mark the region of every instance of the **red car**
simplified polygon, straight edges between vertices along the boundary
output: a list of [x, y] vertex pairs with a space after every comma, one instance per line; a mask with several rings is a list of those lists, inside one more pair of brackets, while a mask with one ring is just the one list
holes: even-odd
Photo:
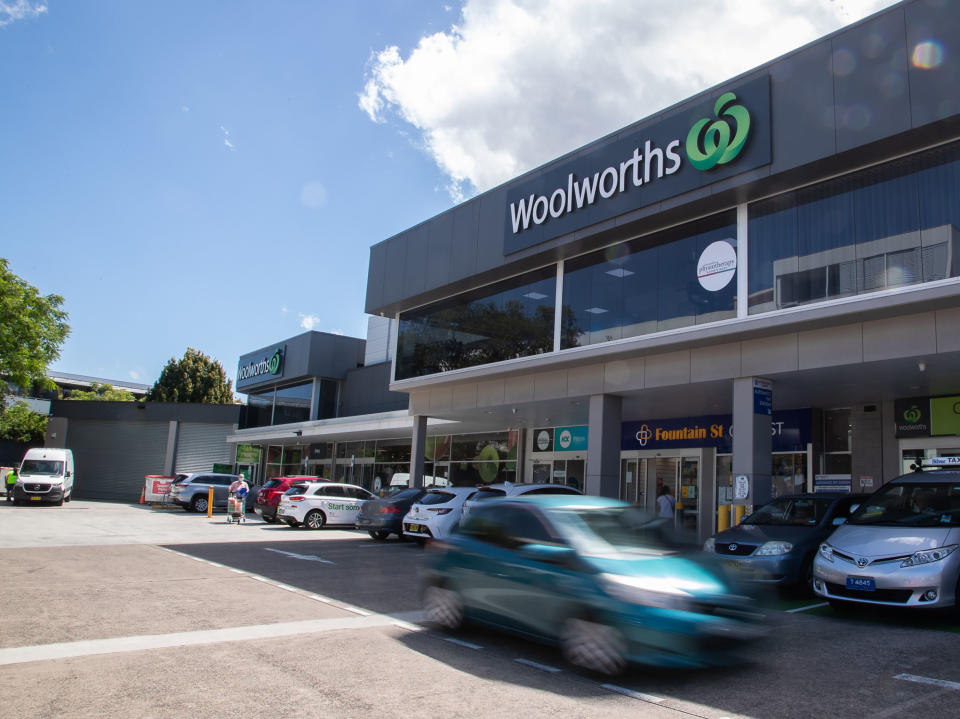
[[314, 476], [298, 476], [275, 477], [267, 481], [257, 493], [255, 503], [255, 511], [259, 513], [265, 522], [272, 523], [277, 521], [276, 514], [281, 495], [294, 485], [301, 483], [331, 481], [326, 479]]

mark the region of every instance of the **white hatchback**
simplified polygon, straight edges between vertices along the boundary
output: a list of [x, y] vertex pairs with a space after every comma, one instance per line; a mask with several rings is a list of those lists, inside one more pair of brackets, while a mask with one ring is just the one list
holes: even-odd
[[556, 494], [571, 495], [582, 495], [580, 490], [562, 484], [540, 483], [522, 483], [505, 482], [477, 487], [473, 493], [466, 500], [463, 507], [460, 520], [461, 525], [465, 522], [473, 508], [483, 502], [498, 498], [525, 495]]
[[292, 527], [300, 525], [312, 530], [319, 529], [326, 525], [348, 525], [353, 527], [362, 502], [374, 498], [373, 494], [361, 487], [355, 485], [323, 482], [313, 482], [305, 485], [298, 484], [290, 488], [280, 499], [277, 511], [277, 518]]
[[412, 538], [419, 541], [448, 537], [459, 521], [463, 504], [467, 497], [477, 490], [473, 487], [443, 487], [429, 490], [413, 505], [403, 519], [403, 536]]

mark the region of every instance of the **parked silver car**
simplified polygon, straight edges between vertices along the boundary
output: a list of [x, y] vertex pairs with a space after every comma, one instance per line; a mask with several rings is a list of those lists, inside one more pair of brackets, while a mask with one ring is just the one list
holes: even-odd
[[[857, 603], [919, 608], [960, 608], [960, 493], [960, 458], [939, 458], [912, 473], [894, 479], [864, 501], [855, 513], [821, 545], [814, 563], [814, 591], [839, 609]], [[930, 465], [943, 467], [928, 471]]]
[[[187, 511], [206, 512], [208, 507], [209, 490], [212, 485], [214, 492], [214, 508], [226, 508], [229, 486], [238, 479], [238, 475], [210, 473], [180, 474], [171, 486], [169, 501], [179, 505]], [[251, 490], [248, 496], [248, 509], [252, 497], [255, 493]]]

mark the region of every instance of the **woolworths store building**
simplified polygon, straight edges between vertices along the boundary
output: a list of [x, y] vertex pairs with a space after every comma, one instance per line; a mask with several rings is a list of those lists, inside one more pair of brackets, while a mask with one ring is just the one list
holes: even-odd
[[683, 506], [683, 522], [707, 537], [714, 529], [719, 508], [734, 503], [756, 504], [778, 493], [829, 488], [868, 492], [903, 471], [915, 456], [960, 453], [960, 93], [960, 3], [907, 1], [667, 109], [502, 185], [371, 248], [366, 311], [395, 319], [391, 391], [409, 393], [414, 457], [423, 457], [433, 417], [521, 433], [517, 480], [584, 482], [587, 492], [652, 505], [658, 485], [669, 485]]

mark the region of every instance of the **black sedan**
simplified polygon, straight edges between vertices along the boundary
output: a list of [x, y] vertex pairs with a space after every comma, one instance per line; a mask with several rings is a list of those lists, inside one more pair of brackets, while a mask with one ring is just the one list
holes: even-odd
[[729, 568], [736, 570], [744, 581], [806, 591], [811, 586], [813, 561], [819, 546], [844, 521], [867, 495], [835, 494], [818, 493], [782, 496], [761, 507], [747, 517], [737, 526], [721, 532], [705, 542], [704, 550], [716, 553]]
[[360, 529], [366, 529], [373, 539], [380, 541], [386, 540], [391, 533], [396, 534], [402, 538], [402, 519], [410, 509], [411, 505], [422, 497], [427, 490], [421, 488], [405, 488], [387, 496], [363, 502], [355, 522], [355, 528]]

